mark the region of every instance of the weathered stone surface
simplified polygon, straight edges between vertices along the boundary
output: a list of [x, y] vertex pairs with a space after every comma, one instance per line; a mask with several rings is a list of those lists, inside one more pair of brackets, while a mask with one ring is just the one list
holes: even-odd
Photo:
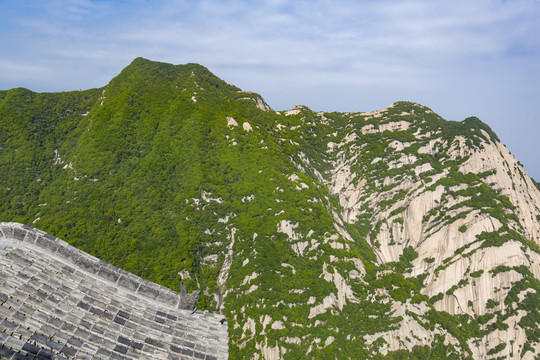
[[48, 234], [28, 226], [14, 223], [0, 223], [0, 358], [13, 359], [25, 358], [34, 359], [222, 359], [228, 358], [228, 325], [220, 323], [221, 315], [192, 310], [197, 294], [181, 294], [147, 281], [93, 257]]

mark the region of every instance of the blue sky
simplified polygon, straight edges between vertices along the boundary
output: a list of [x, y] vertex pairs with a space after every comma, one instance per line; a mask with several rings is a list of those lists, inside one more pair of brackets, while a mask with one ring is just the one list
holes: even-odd
[[60, 91], [104, 86], [137, 56], [177, 64], [195, 62], [204, 65], [221, 78], [245, 90], [258, 91], [275, 110], [289, 109], [299, 102], [315, 110], [334, 111], [368, 111], [384, 108], [398, 100], [415, 101], [431, 108], [448, 120], [460, 120], [473, 115], [487, 123], [536, 180], [540, 180], [540, 163], [538, 138], [540, 130], [540, 0], [463, 0], [445, 1], [433, 0], [297, 1], [275, 0], [213, 0], [203, 1], [163, 0], [101, 1], [79, 0], [0, 0], [0, 88], [25, 87], [35, 91]]

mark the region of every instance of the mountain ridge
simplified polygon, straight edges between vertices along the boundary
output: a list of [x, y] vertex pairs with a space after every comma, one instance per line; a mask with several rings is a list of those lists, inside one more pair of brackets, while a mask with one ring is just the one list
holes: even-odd
[[0, 92], [0, 164], [5, 170], [0, 177], [0, 192], [7, 201], [0, 205], [0, 220], [35, 225], [104, 260], [176, 291], [181, 280], [192, 290], [201, 290], [200, 309], [220, 310], [229, 320], [230, 358], [427, 358], [431, 356], [454, 358], [531, 358], [540, 348], [537, 328], [540, 267], [540, 190], [487, 125], [473, 116], [457, 123], [444, 120], [427, 107], [409, 102], [397, 102], [385, 109], [363, 113], [315, 112], [304, 106], [274, 112], [259, 95], [229, 85], [198, 64], [173, 65], [137, 58], [105, 87], [78, 92], [39, 94], [18, 89]]

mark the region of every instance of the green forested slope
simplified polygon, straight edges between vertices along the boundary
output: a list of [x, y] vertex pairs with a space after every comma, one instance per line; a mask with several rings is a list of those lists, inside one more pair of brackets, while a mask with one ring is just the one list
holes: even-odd
[[[512, 191], [500, 185], [499, 170], [486, 163], [482, 151], [497, 149], [498, 137], [476, 117], [449, 123], [423, 106], [403, 101], [376, 113], [318, 113], [301, 106], [286, 112], [271, 111], [260, 96], [225, 83], [199, 64], [171, 65], [137, 58], [104, 88], [75, 92], [39, 94], [23, 89], [0, 91], [0, 211], [0, 221], [22, 222], [44, 230], [102, 259], [155, 282], [178, 290], [181, 279], [190, 290], [201, 289], [199, 308], [223, 312], [229, 320], [231, 358], [250, 358], [259, 353], [269, 358], [477, 358], [478, 351], [490, 351], [493, 359], [510, 349], [488, 339], [489, 334], [506, 329], [521, 309], [530, 314], [517, 320], [527, 336], [518, 339], [512, 353], [522, 355], [538, 346], [538, 279], [534, 264], [539, 264], [537, 238], [538, 213], [537, 192], [531, 192], [530, 208], [522, 208], [520, 194], [532, 180], [511, 166], [503, 169], [516, 183]], [[517, 268], [503, 256], [480, 273], [472, 262], [455, 280], [453, 267], [474, 258], [474, 253], [518, 243], [528, 266]], [[471, 303], [455, 314], [450, 297], [469, 288], [493, 287], [492, 302], [468, 294]], [[447, 275], [449, 289], [434, 286]], [[485, 164], [475, 171], [467, 170], [476, 163]], [[444, 233], [444, 244], [432, 245]], [[486, 228], [484, 220], [496, 225]]]

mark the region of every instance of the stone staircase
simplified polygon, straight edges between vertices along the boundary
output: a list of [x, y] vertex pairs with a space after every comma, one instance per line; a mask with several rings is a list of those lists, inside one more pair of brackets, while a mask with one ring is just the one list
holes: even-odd
[[14, 223], [0, 223], [0, 358], [5, 359], [198, 359], [215, 360], [228, 358], [228, 331], [222, 315], [184, 309], [191, 306], [181, 294], [145, 280], [87, 254], [51, 235], [28, 226]]

